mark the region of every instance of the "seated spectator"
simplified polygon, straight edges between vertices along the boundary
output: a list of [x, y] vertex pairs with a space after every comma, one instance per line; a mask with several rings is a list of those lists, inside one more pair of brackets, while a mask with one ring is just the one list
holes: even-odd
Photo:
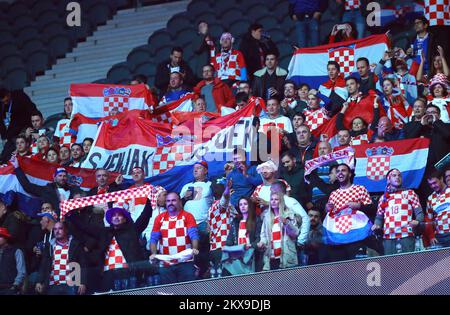
[[235, 81], [247, 80], [247, 72], [245, 60], [243, 54], [238, 50], [233, 49], [232, 47], [234, 40], [233, 36], [229, 33], [223, 33], [220, 39], [220, 43], [221, 47], [219, 52], [216, 52], [215, 48], [212, 44], [210, 47], [211, 59], [211, 63], [214, 67], [217, 73], [217, 77], [224, 82], [230, 86], [232, 86]]
[[59, 158], [61, 166], [69, 166], [69, 165], [71, 162], [70, 151], [69, 147], [65, 146], [61, 146], [60, 150], [59, 151]]
[[[39, 279], [36, 285], [36, 290], [39, 294], [45, 292], [49, 295], [83, 295], [86, 291], [86, 276], [84, 268], [86, 266], [84, 250], [81, 244], [69, 234], [67, 225], [62, 222], [57, 222], [53, 227], [53, 233], [55, 237], [47, 245], [43, 252], [43, 257], [39, 274]], [[69, 282], [69, 277], [72, 270], [71, 263], [76, 263], [81, 267], [79, 276], [80, 286], [75, 286]]]
[[50, 147], [50, 141], [48, 137], [44, 135], [40, 135], [37, 141], [37, 153], [33, 154], [32, 157], [33, 159], [38, 160], [45, 160], [47, 151]]
[[397, 169], [392, 169], [386, 174], [387, 182], [386, 191], [379, 200], [377, 213], [375, 223], [372, 227], [372, 230], [382, 229], [383, 233], [383, 239], [384, 255], [390, 255], [402, 252], [413, 252], [415, 249], [415, 230], [424, 219], [424, 214], [421, 207], [419, 197], [412, 189], [402, 189], [402, 173]]
[[[184, 260], [173, 261], [162, 261], [159, 271], [162, 284], [167, 284], [195, 280], [195, 268], [193, 262], [193, 256], [199, 255], [199, 237], [195, 219], [192, 214], [182, 209], [180, 198], [177, 193], [171, 192], [167, 194], [166, 201], [167, 211], [158, 215], [155, 221], [151, 237], [151, 252], [150, 261], [155, 261], [157, 253], [164, 255], [173, 255], [178, 254], [188, 249], [192, 249], [192, 254]], [[159, 242], [159, 251], [157, 248]]]
[[304, 125], [306, 118], [304, 114], [302, 113], [296, 113], [292, 118], [292, 127], [293, 125], [294, 132], [302, 125]]
[[28, 220], [27, 216], [21, 211], [13, 207], [7, 205], [6, 198], [4, 197], [0, 197], [0, 226], [7, 229], [14, 239], [14, 244], [19, 247], [24, 248], [26, 241], [26, 234], [28, 230], [27, 226]]
[[290, 196], [296, 199], [304, 208], [308, 208], [309, 203], [311, 199], [311, 192], [309, 188], [304, 180], [304, 169], [300, 167], [296, 160], [294, 156], [291, 152], [287, 151], [281, 155], [281, 161], [282, 167], [280, 167], [280, 178], [286, 181], [287, 185], [289, 185], [291, 189], [290, 192]]
[[318, 97], [318, 93], [315, 89], [311, 89], [308, 94], [308, 109], [305, 109], [303, 112], [305, 116], [305, 122], [304, 124], [308, 126], [311, 132], [319, 128], [329, 120], [330, 118], [326, 109], [320, 106], [320, 98]]
[[207, 105], [205, 111], [209, 112], [220, 113], [223, 106], [233, 108], [235, 104], [235, 98], [229, 86], [222, 82], [219, 78], [214, 78], [215, 70], [213, 66], [208, 64], [203, 67], [203, 80], [196, 85], [194, 89], [194, 93], [198, 95], [203, 95], [205, 99]]
[[363, 95], [367, 95], [368, 94], [370, 90], [376, 91], [377, 87], [377, 84], [379, 80], [378, 76], [373, 72], [371, 72], [369, 60], [365, 57], [361, 57], [357, 59], [356, 65], [359, 76], [360, 77], [359, 82], [359, 90]]
[[3, 255], [0, 255], [0, 266], [2, 266], [2, 272], [0, 272], [0, 295], [17, 295], [20, 291], [26, 276], [26, 268], [24, 255], [22, 250], [11, 244], [12, 237], [7, 229], [2, 227], [0, 229], [0, 251]]
[[60, 119], [58, 122], [54, 133], [53, 140], [54, 143], [60, 146], [66, 146], [70, 147], [70, 145], [74, 143], [76, 139], [70, 132], [69, 125], [73, 107], [73, 103], [71, 97], [64, 98], [64, 118]]
[[223, 275], [234, 275], [252, 273], [263, 268], [257, 269], [256, 265], [262, 263], [257, 261], [258, 257], [257, 246], [260, 240], [262, 220], [255, 212], [255, 207], [251, 200], [247, 197], [241, 197], [238, 202], [238, 211], [240, 215], [232, 220], [229, 233], [226, 242], [226, 246], [244, 245], [244, 253], [240, 256], [236, 257], [231, 253], [225, 252], [223, 259]]
[[[356, 30], [352, 25], [352, 23], [344, 23], [340, 24], [335, 24], [332, 29], [331, 34], [330, 34], [328, 43], [330, 44], [340, 42], [355, 40], [357, 36], [357, 32]], [[365, 25], [364, 21], [362, 24]], [[361, 18], [362, 20], [362, 15]]]
[[83, 148], [84, 156], [87, 157], [93, 144], [94, 140], [95, 139], [91, 138], [87, 137], [89, 138], [85, 138], [82, 143]]
[[307, 265], [314, 265], [327, 262], [327, 256], [326, 247], [323, 242], [323, 228], [322, 223], [321, 212], [314, 208], [308, 211], [308, 215], [310, 219], [310, 230], [308, 234], [308, 238], [305, 247], [304, 254], [306, 257]]
[[296, 138], [290, 142], [290, 150], [296, 159], [297, 162], [303, 169], [305, 161], [313, 159], [315, 148], [317, 143], [312, 137], [311, 131], [307, 125], [302, 125], [295, 131]]
[[137, 74], [136, 76], [135, 74], [130, 82], [130, 85], [133, 85], [144, 84], [147, 89], [150, 90], [150, 86], [147, 84], [148, 80], [147, 76], [142, 74]]
[[441, 120], [445, 123], [450, 123], [450, 99], [448, 95], [449, 82], [446, 76], [442, 74], [436, 74], [430, 82], [430, 88], [429, 86], [431, 97], [431, 101], [428, 103], [439, 107], [441, 115]]
[[16, 137], [16, 149], [13, 153], [13, 154], [21, 156], [26, 156], [28, 157], [32, 155], [30, 148], [30, 142], [29, 138], [24, 135], [25, 134], [21, 134]]
[[193, 112], [205, 112], [206, 110], [206, 103], [205, 99], [203, 95], [201, 95], [195, 99], [194, 104]]
[[161, 99], [159, 105], [160, 106], [176, 101], [180, 99], [190, 92], [190, 90], [186, 88], [183, 84], [183, 75], [179, 72], [172, 72], [170, 75], [170, 79], [168, 89], [167, 87], [166, 92]]
[[245, 59], [250, 80], [254, 79], [253, 78], [253, 74], [258, 70], [265, 66], [265, 60], [269, 53], [271, 53], [277, 56], [279, 55], [278, 49], [269, 36], [264, 33], [263, 28], [261, 24], [256, 23], [249, 26], [247, 34], [244, 35], [241, 41], [239, 49], [242, 53]]
[[253, 96], [253, 91], [250, 85], [249, 81], [244, 80], [240, 80], [242, 81], [237, 82], [237, 87], [236, 94], [239, 93], [243, 92], [246, 93], [249, 97], [252, 96]]
[[59, 153], [57, 149], [52, 147], [47, 150], [46, 157], [46, 161], [52, 164], [56, 164], [59, 165]]
[[241, 109], [247, 105], [249, 100], [249, 96], [247, 93], [243, 92], [240, 92], [236, 94], [236, 110], [240, 110]]
[[385, 116], [384, 116], [379, 119], [379, 120], [378, 124], [373, 135], [370, 141], [374, 141], [376, 137], [379, 139], [383, 139], [383, 141], [390, 141], [399, 140], [404, 138], [404, 133], [402, 129], [396, 129], [389, 118]]
[[209, 47], [214, 44], [214, 40], [209, 31], [209, 26], [207, 22], [202, 20], [197, 24], [198, 32], [197, 31], [198, 36], [193, 40], [193, 45], [195, 57], [192, 62], [194, 63], [192, 67], [195, 75], [199, 82], [203, 75], [203, 68], [205, 64], [209, 64], [210, 60], [210, 51]]
[[333, 147], [333, 151], [337, 151], [345, 148], [349, 146], [350, 146], [351, 139], [351, 135], [349, 130], [347, 129], [341, 129], [343, 130], [339, 130], [336, 136], [337, 136], [337, 138], [338, 146]]
[[47, 128], [44, 127], [44, 119], [42, 114], [40, 111], [36, 111], [31, 114], [31, 127], [29, 127], [25, 130], [25, 134], [31, 141], [31, 149], [33, 154], [35, 154], [39, 152], [37, 144], [37, 142], [40, 136], [44, 135], [49, 139], [51, 139], [52, 135], [52, 131]]
[[277, 98], [269, 98], [266, 105], [268, 117], [261, 118], [261, 122], [260, 131], [266, 133], [269, 131], [269, 127], [275, 127], [279, 131], [284, 133], [288, 133], [288, 134], [293, 132], [292, 124], [288, 117], [281, 115], [280, 110], [280, 104]]
[[254, 72], [253, 84], [253, 88], [252, 88], [254, 96], [260, 97], [266, 100], [271, 97], [281, 97], [281, 95], [287, 74], [288, 74], [286, 70], [279, 67], [278, 64], [278, 58], [276, 54], [270, 51], [265, 58], [265, 67], [258, 71]]
[[300, 227], [302, 223], [302, 218], [286, 205], [282, 194], [278, 193], [272, 193], [270, 197], [270, 203], [269, 210], [264, 214], [259, 245], [257, 246], [264, 251], [264, 263], [263, 270], [274, 270], [292, 267], [298, 265], [298, 260], [296, 246], [296, 242], [300, 231]]
[[71, 167], [81, 167], [81, 164], [84, 156], [84, 152], [82, 144], [77, 143], [73, 143], [71, 147], [71, 161], [69, 165]]
[[310, 88], [310, 87], [308, 84], [304, 83], [302, 85], [301, 83], [297, 91], [297, 97], [298, 95], [297, 102], [298, 104], [302, 110], [303, 112], [303, 109], [307, 108], [308, 100], [308, 95]]
[[342, 105], [347, 99], [348, 95], [344, 78], [344, 74], [340, 73], [340, 68], [339, 64], [335, 61], [329, 61], [327, 64], [327, 71], [329, 80], [321, 84], [319, 88], [319, 92], [329, 100], [322, 100], [326, 103], [325, 108], [329, 113], [330, 117], [331, 117], [338, 113], [341, 109]]
[[404, 96], [396, 89], [394, 89], [395, 83], [392, 78], [386, 78], [382, 81], [383, 87], [383, 96], [381, 101], [386, 112], [388, 117], [392, 123], [395, 129], [399, 130], [403, 128], [404, 124], [407, 123], [409, 117], [411, 116], [412, 110]]
[[302, 113], [306, 108], [307, 104], [303, 104], [303, 102], [300, 102], [296, 96], [296, 85], [294, 81], [287, 80], [284, 85], [284, 100], [283, 98], [280, 104], [282, 110], [282, 114], [291, 118], [297, 113]]
[[176, 72], [181, 73], [183, 77], [183, 82], [189, 87], [195, 86], [196, 82], [195, 77], [191, 69], [187, 63], [183, 59], [183, 49], [180, 47], [173, 47], [171, 53], [170, 58], [163, 61], [158, 65], [155, 77], [155, 86], [159, 89], [161, 98], [166, 92], [169, 86], [170, 78], [171, 73]]

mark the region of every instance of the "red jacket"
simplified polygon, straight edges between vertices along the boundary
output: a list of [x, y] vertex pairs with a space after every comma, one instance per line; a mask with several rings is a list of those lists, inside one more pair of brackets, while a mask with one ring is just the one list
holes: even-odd
[[[231, 90], [228, 85], [227, 85], [218, 78], [215, 78], [213, 84], [212, 95], [216, 106], [219, 113], [221, 112], [221, 107], [224, 106], [234, 108], [235, 106], [235, 98]], [[202, 94], [201, 90], [206, 84], [205, 80], [201, 80], [194, 88], [194, 94], [198, 95]]]

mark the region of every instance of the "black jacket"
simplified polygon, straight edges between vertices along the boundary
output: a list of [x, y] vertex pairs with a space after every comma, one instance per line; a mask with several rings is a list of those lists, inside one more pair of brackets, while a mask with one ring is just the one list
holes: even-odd
[[101, 227], [89, 224], [83, 224], [79, 216], [75, 211], [65, 218], [77, 228], [81, 233], [85, 233], [89, 236], [97, 239], [103, 257], [107, 252], [112, 239], [115, 237], [117, 242], [119, 245], [128, 264], [132, 267], [138, 263], [146, 260], [140, 246], [139, 236], [146, 228], [152, 215], [152, 209], [150, 200], [147, 200], [146, 206], [138, 219], [134, 222], [127, 222], [118, 228], [116, 229], [112, 227]]
[[[50, 277], [54, 258], [53, 253], [53, 248], [55, 243], [55, 239], [46, 244], [46, 246], [44, 249], [41, 263], [39, 271], [38, 282], [47, 286], [49, 285]], [[80, 280], [81, 284], [86, 285], [87, 281], [87, 277], [85, 268], [86, 266], [86, 262], [84, 250], [82, 245], [75, 239], [71, 237], [69, 245], [69, 250], [68, 263], [74, 262], [79, 264], [81, 268]]]
[[[264, 98], [262, 99], [267, 100], [267, 91], [270, 86], [268, 86], [268, 80], [269, 76], [267, 72], [267, 68], [264, 68], [255, 72], [254, 75], [252, 91], [254, 96]], [[275, 82], [276, 82], [274, 87], [278, 92], [277, 96], [281, 99], [283, 95], [284, 91], [284, 87], [285, 81], [287, 75], [287, 71], [279, 67], [277, 67], [274, 74], [276, 77]]]
[[279, 51], [278, 49], [271, 39], [265, 39], [257, 40], [249, 34], [246, 34], [242, 40], [239, 49], [244, 56], [245, 61], [248, 74], [250, 78], [253, 78], [254, 72], [264, 67], [261, 64], [260, 49], [262, 49], [264, 57], [269, 53], [273, 53], [279, 56]]
[[[238, 217], [231, 222], [231, 228], [230, 228], [226, 243], [227, 246], [233, 246], [238, 244], [238, 240], [239, 224], [241, 219], [242, 218]], [[248, 231], [249, 233], [249, 237], [252, 248], [257, 249], [257, 245], [260, 240], [261, 229], [262, 227], [262, 220], [258, 215], [256, 218], [255, 230]]]
[[[59, 216], [60, 211], [60, 207], [59, 209], [60, 202], [58, 193], [56, 183], [50, 183], [44, 186], [37, 185], [31, 183], [20, 168], [16, 168], [15, 172], [19, 182], [28, 193], [36, 196], [41, 198], [44, 202], [48, 202], [52, 204], [53, 208]], [[73, 198], [75, 194], [80, 192], [80, 189], [78, 187], [68, 186], [67, 188], [70, 192], [69, 199]]]
[[[158, 65], [157, 70], [155, 77], [155, 85], [160, 91], [160, 96], [164, 95], [168, 87], [170, 79], [170, 59], [166, 59]], [[192, 70], [188, 64], [184, 61], [180, 61], [180, 72], [184, 73], [185, 75], [183, 82], [187, 86], [191, 88], [196, 85], [196, 80]]]

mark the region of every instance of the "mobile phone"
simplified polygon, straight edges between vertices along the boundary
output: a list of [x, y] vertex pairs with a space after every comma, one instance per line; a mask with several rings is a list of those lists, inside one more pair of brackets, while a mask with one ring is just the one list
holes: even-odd
[[338, 24], [336, 29], [339, 30], [345, 30], [346, 29], [346, 25], [344, 24]]

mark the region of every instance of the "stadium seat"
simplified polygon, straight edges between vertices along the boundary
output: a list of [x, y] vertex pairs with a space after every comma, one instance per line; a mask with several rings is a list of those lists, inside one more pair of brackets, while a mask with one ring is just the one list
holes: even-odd
[[150, 36], [148, 40], [148, 44], [155, 47], [155, 49], [162, 46], [171, 44], [172, 42], [172, 38], [170, 34], [167, 30], [163, 29], [158, 31], [157, 31]]
[[71, 38], [76, 41], [81, 41], [88, 37], [92, 33], [93, 27], [90, 21], [89, 21], [85, 18], [82, 17], [81, 22], [81, 26], [77, 26], [71, 27], [68, 28], [68, 33]]
[[253, 10], [253, 8], [259, 5], [265, 6], [261, 2], [263, 1], [257, 0], [244, 0], [246, 1], [242, 1], [240, 5], [240, 9], [244, 12], [249, 13]]
[[24, 60], [32, 53], [36, 51], [42, 50], [46, 50], [46, 48], [44, 44], [39, 38], [40, 37], [36, 37], [27, 41], [22, 45], [20, 50], [24, 59]]
[[220, 12], [224, 12], [232, 8], [238, 7], [239, 6], [235, 0], [227, 0], [225, 1], [215, 1], [213, 8], [215, 12], [220, 13]]
[[0, 31], [0, 46], [2, 46], [7, 43], [15, 43], [15, 39], [13, 35], [9, 32], [5, 30], [6, 31]]
[[190, 27], [188, 28], [186, 28], [178, 32], [175, 37], [175, 42], [182, 47], [186, 46], [187, 45], [197, 38], [198, 35], [195, 29]]
[[123, 81], [129, 81], [131, 77], [131, 73], [126, 63], [118, 63], [113, 66], [108, 72], [107, 76], [108, 80], [112, 80], [112, 82], [117, 83], [123, 83]]
[[17, 66], [9, 69], [4, 80], [4, 84], [8, 89], [13, 90], [18, 90], [22, 89], [27, 85], [28, 79], [27, 72], [24, 66]]
[[294, 22], [289, 15], [289, 5], [287, 1], [283, 1], [276, 6], [272, 12], [273, 16], [277, 18], [279, 20], [278, 21], [282, 22], [286, 20], [291, 20], [289, 21]]
[[111, 16], [111, 9], [105, 2], [97, 1], [91, 5], [87, 7], [87, 12], [88, 18], [91, 22], [92, 24], [99, 25], [106, 23]]
[[189, 16], [193, 19], [196, 19], [198, 15], [199, 15], [204, 12], [208, 11], [212, 11], [212, 9], [210, 5], [211, 2], [206, 0], [197, 0], [199, 1], [194, 0], [187, 6], [187, 10], [188, 16]]
[[154, 63], [150, 62], [145, 62], [138, 65], [133, 69], [133, 73], [134, 75], [141, 74], [145, 75], [148, 77], [155, 76], [156, 72], [156, 66]]
[[65, 28], [63, 27], [65, 26], [60, 23], [56, 22], [52, 22], [48, 24], [42, 29], [41, 28], [42, 37], [43, 37], [45, 41], [47, 41], [54, 36], [58, 34], [66, 34]]
[[131, 70], [135, 69], [137, 65], [147, 62], [149, 62], [151, 59], [152, 52], [150, 50], [148, 45], [145, 45], [134, 48], [128, 55], [127, 58], [127, 63], [129, 67]]
[[212, 37], [218, 42], [218, 39], [219, 41], [221, 35], [224, 31], [224, 27], [220, 24], [213, 23], [215, 24], [209, 24], [209, 31]]
[[155, 52], [154, 59], [157, 60], [161, 61], [169, 57], [170, 54], [173, 47], [173, 44], [168, 44], [170, 45], [161, 46], [157, 48]]
[[55, 10], [49, 10], [42, 12], [42, 14], [37, 17], [36, 22], [39, 28], [41, 29], [45, 27], [48, 24], [53, 23], [51, 22], [65, 23], [64, 18], [60, 17], [57, 11]]
[[246, 15], [251, 22], [254, 22], [263, 17], [268, 16], [270, 15], [270, 11], [267, 8], [267, 7], [261, 4], [257, 5], [255, 5], [255, 6], [248, 10], [248, 14], [246, 14]]
[[16, 67], [23, 66], [24, 66], [23, 60], [22, 56], [18, 53], [14, 54], [11, 54], [2, 58], [1, 63], [2, 61], [2, 68], [4, 69], [5, 73], [8, 73], [8, 69], [9, 70]]
[[286, 40], [284, 41], [275, 42], [279, 50], [280, 54], [280, 59], [283, 59], [283, 57], [288, 56], [292, 56], [294, 49], [291, 43]]
[[54, 59], [56, 59], [64, 57], [67, 52], [73, 47], [72, 42], [70, 38], [67, 34], [63, 33], [59, 34], [56, 34], [49, 38], [47, 44], [49, 50], [50, 56]]
[[192, 27], [192, 23], [191, 21], [185, 13], [175, 14], [167, 23], [167, 28], [173, 37], [179, 32], [185, 29]]
[[205, 21], [209, 24], [217, 22], [217, 18], [218, 19], [215, 14], [211, 11], [204, 11], [196, 17], [196, 22], [195, 24], [196, 26], [199, 21]]
[[228, 30], [229, 30], [231, 34], [233, 34], [234, 37], [239, 37], [247, 33], [248, 27], [249, 27], [251, 23], [247, 20], [245, 19], [240, 19], [242, 20], [235, 21]]
[[24, 2], [16, 1], [9, 6], [8, 12], [7, 10], [6, 15], [6, 16], [11, 24], [13, 24], [16, 19], [21, 16], [25, 16], [29, 14], [29, 10], [27, 6]]
[[290, 18], [286, 18], [281, 22], [280, 27], [282, 31], [287, 35], [291, 33], [291, 31], [295, 30], [295, 22]]
[[272, 30], [268, 30], [268, 32], [272, 40], [272, 41], [277, 42], [283, 41], [288, 39], [288, 36], [280, 29], [270, 29]]
[[30, 27], [34, 27], [35, 21], [31, 16], [19, 16], [13, 23], [12, 27], [14, 34], [18, 34], [22, 29]]
[[56, 12], [56, 8], [55, 7], [51, 1], [40, 1], [38, 0], [33, 3], [34, 4], [29, 4], [30, 11], [32, 15], [36, 18], [38, 18], [45, 12], [53, 10]]
[[37, 28], [35, 27], [30, 26], [30, 27], [23, 28], [17, 35], [16, 33], [16, 42], [19, 47], [21, 47], [27, 42], [31, 40], [40, 39], [41, 36]]
[[292, 59], [292, 54], [288, 55], [286, 55], [281, 58], [280, 59], [279, 63], [280, 67], [281, 67], [287, 70], [291, 59]]
[[265, 30], [278, 28], [279, 23], [277, 19], [273, 16], [267, 16], [267, 15], [259, 19], [257, 19], [257, 22], [261, 24]]
[[1, 49], [0, 50], [0, 62], [1, 64], [1, 60], [7, 56], [21, 53], [19, 51], [19, 50], [15, 44], [16, 43], [7, 43], [3, 44]]
[[220, 20], [224, 28], [230, 28], [233, 24], [233, 23], [237, 21], [245, 18], [243, 14], [240, 10], [236, 9], [231, 9], [224, 12], [223, 13], [216, 12], [217, 16]]
[[47, 51], [42, 49], [42, 50], [35, 51], [28, 56], [26, 60], [26, 68], [29, 76], [32, 81], [37, 75], [43, 74], [48, 67], [49, 65], [49, 56]]

